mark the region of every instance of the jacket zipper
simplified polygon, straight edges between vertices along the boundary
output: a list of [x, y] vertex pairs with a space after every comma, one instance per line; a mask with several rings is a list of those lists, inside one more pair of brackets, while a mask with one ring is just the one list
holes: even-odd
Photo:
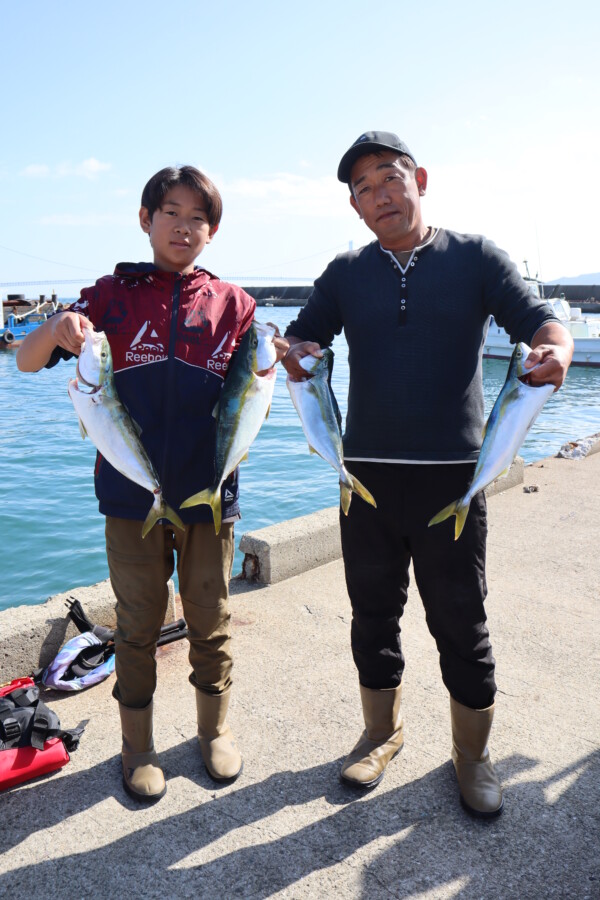
[[[168, 351], [168, 368], [167, 387], [165, 399], [166, 410], [164, 419], [165, 423], [165, 435], [163, 461], [160, 483], [163, 489], [165, 485], [172, 431], [171, 422], [173, 404], [169, 402], [173, 394], [175, 378], [175, 349], [177, 334], [177, 322], [183, 276], [176, 272], [172, 296], [172, 304]], [[171, 502], [168, 497], [166, 501]]]

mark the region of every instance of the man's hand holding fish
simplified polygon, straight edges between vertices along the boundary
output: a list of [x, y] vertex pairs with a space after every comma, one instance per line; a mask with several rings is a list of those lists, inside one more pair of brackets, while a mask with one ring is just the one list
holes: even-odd
[[535, 386], [548, 383], [554, 384], [556, 391], [563, 385], [573, 354], [573, 343], [567, 330], [559, 323], [551, 322], [541, 327], [536, 333], [532, 341], [532, 350], [525, 363], [526, 368], [530, 370], [529, 383]]
[[308, 355], [311, 355], [319, 359], [323, 357], [323, 353], [321, 347], [318, 343], [310, 341], [301, 341], [293, 337], [288, 337], [289, 343], [289, 348], [282, 360], [289, 378], [293, 381], [303, 381], [313, 376], [301, 364], [302, 359]]

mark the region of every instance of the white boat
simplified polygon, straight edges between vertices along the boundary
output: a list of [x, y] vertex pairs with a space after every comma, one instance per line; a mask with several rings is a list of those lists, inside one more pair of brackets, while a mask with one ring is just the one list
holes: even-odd
[[[600, 317], [584, 316], [580, 308], [571, 306], [563, 297], [545, 300], [551, 307], [555, 314], [568, 329], [574, 340], [573, 366], [583, 366], [600, 367]], [[510, 359], [514, 348], [505, 330], [496, 323], [491, 315], [484, 344], [483, 353], [484, 358], [501, 359]], [[525, 278], [535, 295], [543, 299], [543, 285], [534, 278]]]

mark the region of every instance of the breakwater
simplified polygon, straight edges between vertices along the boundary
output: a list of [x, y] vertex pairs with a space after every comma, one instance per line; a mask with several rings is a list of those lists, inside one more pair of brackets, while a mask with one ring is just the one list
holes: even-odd
[[297, 306], [298, 307], [305, 305], [312, 290], [313, 285], [273, 286], [248, 286], [242, 285], [243, 289], [255, 299], [258, 306], [291, 307]]

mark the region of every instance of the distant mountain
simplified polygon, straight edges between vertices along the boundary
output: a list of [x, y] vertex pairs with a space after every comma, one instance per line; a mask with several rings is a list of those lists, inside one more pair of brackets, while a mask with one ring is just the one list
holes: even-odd
[[593, 285], [600, 284], [600, 272], [595, 272], [597, 273], [584, 274], [572, 277], [565, 276], [545, 282], [548, 284], [566, 284]]

